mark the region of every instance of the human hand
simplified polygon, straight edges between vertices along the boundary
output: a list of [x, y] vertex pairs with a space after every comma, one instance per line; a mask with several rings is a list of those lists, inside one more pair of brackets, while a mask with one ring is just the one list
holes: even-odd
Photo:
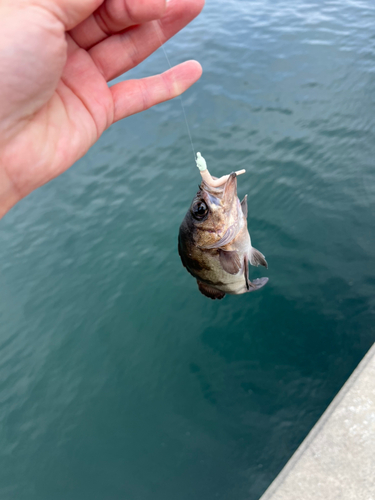
[[85, 154], [105, 130], [114, 122], [181, 94], [201, 76], [201, 66], [195, 61], [185, 62], [160, 75], [142, 79], [124, 81], [109, 88], [107, 82], [136, 66], [164, 43], [193, 19], [203, 8], [203, 0], [137, 0], [2, 0], [0, 7], [0, 217], [27, 194], [59, 175]]

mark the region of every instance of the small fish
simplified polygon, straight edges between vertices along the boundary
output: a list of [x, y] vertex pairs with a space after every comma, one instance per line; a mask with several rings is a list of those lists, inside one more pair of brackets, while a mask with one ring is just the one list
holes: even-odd
[[254, 291], [262, 287], [268, 282], [268, 278], [261, 278], [250, 281], [248, 275], [248, 265], [269, 267], [263, 254], [251, 246], [251, 241], [247, 226], [247, 195], [240, 204], [237, 194], [237, 173], [231, 173], [223, 186], [215, 187], [208, 184], [203, 180], [195, 197], [180, 227], [178, 245], [179, 254], [183, 264], [192, 276], [196, 277], [200, 293], [212, 299], [221, 299], [227, 294], [241, 294]]

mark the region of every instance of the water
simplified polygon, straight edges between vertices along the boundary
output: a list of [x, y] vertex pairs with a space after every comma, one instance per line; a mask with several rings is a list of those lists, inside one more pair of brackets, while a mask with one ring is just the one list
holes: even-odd
[[[245, 167], [248, 173], [239, 179], [239, 195], [249, 194], [249, 225], [254, 245], [267, 256], [269, 271], [251, 269], [251, 277], [270, 276], [269, 284], [259, 292], [212, 302], [199, 294], [195, 281], [182, 267], [176, 250], [177, 230], [199, 183], [179, 101], [169, 102], [115, 125], [73, 169], [18, 204], [0, 223], [0, 494], [1, 500], [167, 500], [216, 499], [257, 500], [328, 405], [375, 338], [375, 236], [374, 232], [375, 186], [375, 7], [372, 0], [316, 1], [209, 1], [200, 17], [166, 46], [172, 64], [197, 57], [205, 68], [202, 80], [183, 97], [196, 149], [203, 153], [213, 174], [221, 175]], [[161, 50], [131, 74], [145, 76], [168, 68]]]

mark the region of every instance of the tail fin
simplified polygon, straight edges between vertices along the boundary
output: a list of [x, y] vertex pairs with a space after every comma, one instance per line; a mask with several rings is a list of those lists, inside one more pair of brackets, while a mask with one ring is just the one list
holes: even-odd
[[253, 247], [251, 247], [250, 252], [249, 259], [250, 263], [254, 266], [258, 266], [261, 265], [267, 268], [268, 268], [268, 265], [263, 254]]

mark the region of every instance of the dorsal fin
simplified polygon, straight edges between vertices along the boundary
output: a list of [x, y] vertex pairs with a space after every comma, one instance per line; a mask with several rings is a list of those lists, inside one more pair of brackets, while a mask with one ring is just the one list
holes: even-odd
[[247, 199], [247, 195], [245, 195], [245, 196], [241, 202], [241, 206], [244, 217], [247, 219], [248, 213]]

